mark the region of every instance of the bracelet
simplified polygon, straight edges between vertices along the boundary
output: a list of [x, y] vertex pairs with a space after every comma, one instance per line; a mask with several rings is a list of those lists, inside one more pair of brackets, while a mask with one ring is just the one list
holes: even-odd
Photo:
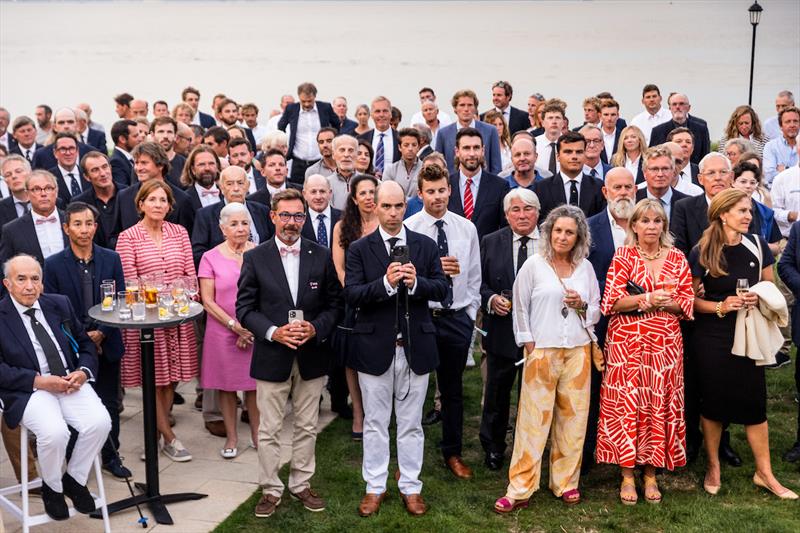
[[715, 307], [716, 314], [719, 318], [723, 318], [725, 317], [727, 313], [722, 313], [722, 308], [723, 302], [721, 301], [716, 304], [716, 309]]

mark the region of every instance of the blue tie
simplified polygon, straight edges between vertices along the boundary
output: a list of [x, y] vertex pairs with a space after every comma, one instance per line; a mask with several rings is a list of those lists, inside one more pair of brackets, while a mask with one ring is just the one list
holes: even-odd
[[317, 235], [317, 243], [323, 246], [328, 247], [328, 240], [326, 227], [324, 221], [326, 214], [318, 214], [317, 218], [318, 222]]
[[81, 192], [81, 190], [77, 180], [73, 173], [68, 173], [67, 175], [70, 180], [70, 197], [78, 196]]
[[375, 156], [375, 171], [377, 175], [382, 175], [384, 168], [384, 161], [385, 155], [384, 140], [385, 134], [380, 132], [380, 137]]

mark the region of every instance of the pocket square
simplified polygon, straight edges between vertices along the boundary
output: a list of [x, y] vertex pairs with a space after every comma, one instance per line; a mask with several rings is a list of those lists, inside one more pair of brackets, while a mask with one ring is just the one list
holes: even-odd
[[319, 286], [318, 282], [314, 281], [310, 281], [309, 283], [309, 287], [311, 290], [315, 290], [319, 288]]

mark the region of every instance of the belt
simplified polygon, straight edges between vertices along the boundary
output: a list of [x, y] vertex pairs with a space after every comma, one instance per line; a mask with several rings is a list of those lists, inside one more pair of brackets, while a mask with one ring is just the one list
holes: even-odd
[[463, 308], [459, 309], [441, 308], [433, 308], [431, 310], [433, 318], [448, 317], [453, 316], [465, 310]]
[[404, 345], [404, 340], [401, 338], [397, 338], [395, 342], [395, 345], [398, 347], [403, 347]]

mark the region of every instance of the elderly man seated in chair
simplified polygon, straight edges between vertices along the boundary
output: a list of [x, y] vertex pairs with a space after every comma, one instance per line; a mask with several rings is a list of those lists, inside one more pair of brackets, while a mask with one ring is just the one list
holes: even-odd
[[[55, 520], [65, 520], [69, 515], [64, 495], [71, 499], [76, 510], [82, 513], [95, 511], [94, 501], [86, 486], [88, 475], [94, 460], [107, 438], [111, 425], [110, 417], [92, 387], [83, 385], [97, 374], [98, 362], [93, 342], [86, 334], [68, 299], [56, 294], [42, 294], [42, 268], [34, 257], [18, 254], [3, 265], [3, 283], [9, 294], [0, 301], [0, 401], [7, 424], [13, 429], [20, 424], [35, 434], [42, 481], [42, 497], [46, 513]], [[69, 425], [79, 433], [64, 475], [62, 469], [70, 436]]]

